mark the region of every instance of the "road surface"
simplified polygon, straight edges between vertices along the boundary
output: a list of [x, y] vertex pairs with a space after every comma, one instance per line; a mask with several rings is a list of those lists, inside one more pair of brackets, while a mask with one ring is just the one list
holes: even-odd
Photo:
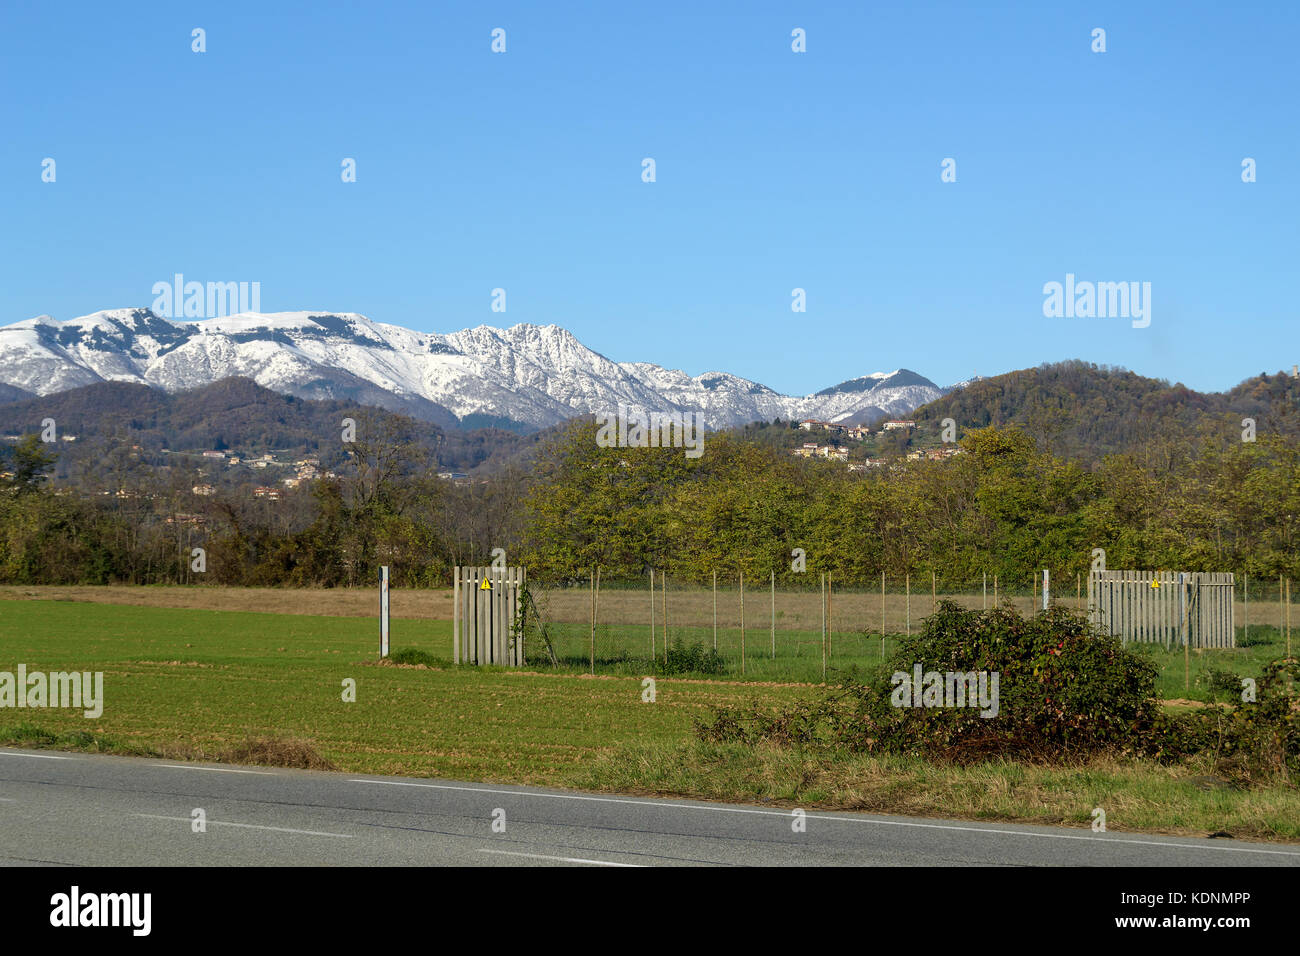
[[[629, 797], [456, 781], [175, 762], [77, 753], [0, 749], [0, 865], [225, 866], [565, 865], [622, 867], [682, 865], [1093, 866], [1300, 866], [1300, 846], [1124, 833], [1093, 833], [1089, 829], [978, 823], [833, 812], [808, 812], [802, 822], [791, 810], [682, 800]], [[205, 827], [196, 833], [196, 811], [201, 811]]]

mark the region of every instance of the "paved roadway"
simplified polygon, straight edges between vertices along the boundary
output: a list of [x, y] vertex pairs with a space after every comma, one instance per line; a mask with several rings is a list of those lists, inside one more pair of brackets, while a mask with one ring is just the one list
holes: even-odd
[[[1047, 865], [1300, 866], [1300, 846], [1118, 833], [1095, 834], [1087, 829], [976, 823], [845, 813], [808, 812], [804, 832], [795, 832], [790, 810], [665, 799], [625, 797], [453, 781], [231, 766], [29, 750], [0, 750], [0, 865], [491, 865], [663, 866], [668, 865]], [[207, 832], [195, 833], [191, 822], [195, 808], [204, 810]], [[493, 831], [494, 811], [504, 811], [505, 832]]]

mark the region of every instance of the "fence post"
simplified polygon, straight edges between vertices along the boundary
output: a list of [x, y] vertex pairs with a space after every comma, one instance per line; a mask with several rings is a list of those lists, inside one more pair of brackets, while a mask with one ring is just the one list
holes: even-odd
[[1249, 645], [1249, 582], [1248, 575], [1243, 575], [1244, 585], [1243, 583], [1244, 612], [1245, 644]]
[[717, 636], [718, 632], [717, 621], [717, 574], [716, 569], [713, 572], [713, 650], [717, 653]]
[[661, 570], [660, 579], [661, 586], [663, 642], [665, 646], [665, 667], [668, 667], [669, 642], [669, 630], [667, 596], [666, 577], [666, 572]]
[[1049, 610], [1050, 602], [1050, 570], [1045, 568], [1042, 573], [1042, 610], [1045, 612]]
[[389, 566], [381, 566], [379, 571], [380, 591], [380, 658], [386, 658], [389, 654], [389, 646], [390, 626], [389, 613], [390, 607], [389, 588], [390, 570]]
[[822, 678], [824, 683], [826, 678], [827, 658], [827, 609], [826, 586], [826, 576], [823, 572], [821, 576], [822, 618]]
[[886, 610], [886, 576], [883, 570], [881, 576], [881, 658], [884, 659], [885, 655]]
[[982, 572], [982, 610], [987, 610], [987, 573], [986, 570]]
[[453, 663], [458, 665], [460, 661], [460, 566], [455, 566], [454, 570], [453, 591]]
[[936, 572], [932, 569], [932, 615], [937, 611], [937, 579]]
[[590, 671], [594, 676], [595, 648], [596, 612], [596, 569], [591, 569], [590, 576], [591, 612], [590, 647]]
[[910, 571], [905, 574], [905, 591], [906, 617], [905, 632], [907, 636], [910, 636]]
[[775, 660], [776, 643], [775, 638], [775, 573], [773, 569], [771, 573], [771, 654], [772, 660]]
[[1189, 690], [1190, 684], [1190, 647], [1188, 587], [1187, 582], [1190, 576], [1185, 572], [1179, 572], [1179, 584], [1181, 607], [1181, 617], [1185, 657], [1185, 691]]
[[740, 621], [741, 643], [741, 670], [742, 678], [745, 674], [746, 658], [745, 626], [744, 607], [744, 586], [743, 571], [740, 571]]
[[651, 660], [654, 665], [657, 661], [657, 653], [655, 639], [655, 614], [654, 591], [654, 572], [652, 567], [649, 572], [650, 580], [650, 632], [652, 648]]

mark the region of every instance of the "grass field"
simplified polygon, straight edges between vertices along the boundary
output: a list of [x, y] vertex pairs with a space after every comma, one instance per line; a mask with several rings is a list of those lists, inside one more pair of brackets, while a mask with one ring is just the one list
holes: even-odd
[[[719, 587], [716, 645], [727, 679], [809, 683], [823, 680], [820, 594], [809, 591], [776, 591], [774, 656], [770, 591], [747, 591], [742, 634], [738, 589]], [[355, 622], [359, 655], [371, 654], [377, 644], [377, 589], [310, 589], [186, 587], [32, 587], [0, 586], [0, 600], [34, 600], [192, 610], [259, 612], [283, 615], [317, 615], [327, 618], [370, 618]], [[887, 594], [883, 603], [886, 637], [881, 642], [881, 594], [859, 590], [837, 592], [832, 600], [825, 676], [833, 680], [837, 672], [872, 669], [894, 650], [895, 636], [907, 629], [918, 630], [932, 606], [931, 594]], [[1257, 678], [1263, 663], [1286, 653], [1279, 606], [1253, 602], [1248, 643], [1246, 628], [1239, 623], [1237, 649], [1192, 650], [1189, 685], [1184, 686], [1183, 651], [1152, 645], [1130, 645], [1153, 659], [1161, 671], [1157, 690], [1164, 700], [1211, 700], [1211, 674], [1216, 671]], [[597, 674], [636, 676], [661, 672], [664, 648], [663, 592], [656, 591], [656, 624], [652, 639], [648, 589], [602, 589], [598, 610], [595, 654]], [[392, 647], [414, 647], [450, 664], [452, 601], [450, 590], [391, 590]], [[585, 588], [537, 589], [538, 600], [564, 674], [589, 672], [591, 656], [590, 594]], [[667, 605], [669, 641], [714, 648], [713, 595], [706, 589], [681, 587], [670, 581]], [[986, 596], [978, 591], [938, 595], [975, 609], [992, 602], [992, 588]], [[1029, 592], [1007, 594], [1004, 588], [998, 596], [1025, 614], [1033, 608]], [[538, 666], [550, 666], [536, 644], [529, 649]], [[1245, 606], [1237, 603], [1237, 622], [1245, 620]], [[1063, 596], [1064, 606], [1073, 607], [1073, 595]]]
[[[168, 756], [174, 759], [226, 759], [249, 739], [304, 740], [338, 770], [558, 786], [956, 817], [1087, 824], [1094, 806], [1106, 807], [1109, 828], [1184, 833], [1230, 832], [1237, 836], [1300, 841], [1300, 791], [1271, 786], [1242, 791], [1196, 782], [1205, 768], [1103, 763], [1076, 768], [1031, 767], [1001, 762], [958, 768], [905, 759], [857, 757], [831, 761], [774, 749], [742, 750], [704, 746], [693, 739], [691, 717], [755, 697], [772, 706], [816, 693], [815, 686], [750, 674], [752, 681], [659, 679], [655, 704], [641, 702], [641, 673], [596, 675], [376, 665], [376, 622], [362, 618], [273, 614], [40, 600], [0, 600], [0, 669], [104, 671], [105, 706], [97, 721], [70, 710], [0, 710], [0, 745], [46, 746]], [[447, 620], [407, 620], [394, 623], [394, 646], [445, 652], [451, 637]], [[356, 680], [356, 703], [341, 700], [344, 679]], [[1250, 662], [1245, 652], [1234, 664], [1244, 672]]]

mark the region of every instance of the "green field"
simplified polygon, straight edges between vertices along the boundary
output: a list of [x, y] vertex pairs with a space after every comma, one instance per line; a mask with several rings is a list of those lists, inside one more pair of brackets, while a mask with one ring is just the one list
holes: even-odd
[[[584, 759], [624, 741], [679, 741], [688, 735], [691, 716], [749, 693], [744, 686], [661, 680], [655, 706], [642, 703], [640, 680], [507, 672], [493, 669], [428, 669], [375, 666], [378, 640], [376, 622], [366, 619], [168, 609], [42, 601], [0, 601], [0, 669], [104, 671], [105, 701], [102, 717], [89, 721], [78, 712], [49, 709], [0, 711], [0, 728], [26, 722], [59, 732], [91, 730], [128, 749], [214, 757], [223, 747], [252, 736], [305, 737], [340, 770], [446, 776], [526, 783], [557, 783]], [[450, 644], [450, 622], [394, 621], [395, 646], [445, 650]], [[807, 692], [804, 688], [764, 688], [776, 700]], [[356, 703], [342, 701], [342, 681], [356, 680]]]
[[[105, 708], [96, 721], [68, 709], [0, 710], [0, 745], [48, 746], [158, 755], [179, 759], [231, 759], [229, 750], [253, 738], [301, 739], [339, 770], [639, 792], [957, 817], [1087, 824], [1093, 806], [1106, 806], [1110, 828], [1196, 833], [1226, 830], [1237, 836], [1300, 841], [1300, 795], [1294, 787], [1202, 788], [1194, 779], [1204, 768], [1105, 763], [1080, 767], [1033, 767], [997, 762], [959, 768], [897, 758], [824, 759], [776, 750], [707, 747], [693, 740], [691, 717], [756, 697], [774, 705], [817, 692], [813, 686], [771, 679], [809, 673], [802, 656], [747, 668], [750, 681], [659, 678], [655, 704], [641, 702], [641, 672], [629, 661], [609, 666], [629, 673], [595, 675], [446, 667], [376, 666], [377, 632], [374, 620], [45, 601], [0, 601], [0, 669], [103, 671]], [[449, 621], [394, 620], [394, 648], [414, 647], [445, 657], [450, 641]], [[1243, 675], [1268, 655], [1268, 645], [1221, 653]], [[1181, 697], [1182, 657], [1161, 651], [1174, 682]], [[858, 655], [862, 663], [879, 661], [879, 639]], [[341, 700], [346, 678], [356, 680], [356, 703]]]
[[[820, 631], [777, 630], [775, 656], [770, 630], [747, 629], [743, 641], [739, 628], [718, 628], [717, 647], [722, 666], [721, 675], [731, 680], [821, 683], [824, 674], [832, 681], [838, 672], [863, 672], [880, 667], [896, 650], [897, 636], [866, 632], [837, 632], [830, 636], [824, 670]], [[1215, 693], [1211, 680], [1213, 674], [1258, 678], [1266, 662], [1286, 655], [1286, 643], [1283, 633], [1273, 626], [1252, 625], [1248, 645], [1234, 648], [1192, 649], [1186, 674], [1183, 649], [1149, 644], [1129, 644], [1130, 649], [1150, 658], [1160, 671], [1156, 689], [1162, 700], [1225, 700], [1223, 691]], [[595, 673], [638, 675], [663, 672], [663, 629], [656, 633], [656, 657], [652, 663], [650, 629], [642, 625], [596, 626]], [[591, 670], [591, 626], [552, 623], [548, 629], [563, 671], [577, 673]], [[669, 642], [711, 650], [715, 646], [712, 627], [671, 626]], [[445, 657], [450, 630], [443, 643], [433, 642], [429, 649]], [[1244, 629], [1237, 628], [1238, 644], [1244, 643]]]

